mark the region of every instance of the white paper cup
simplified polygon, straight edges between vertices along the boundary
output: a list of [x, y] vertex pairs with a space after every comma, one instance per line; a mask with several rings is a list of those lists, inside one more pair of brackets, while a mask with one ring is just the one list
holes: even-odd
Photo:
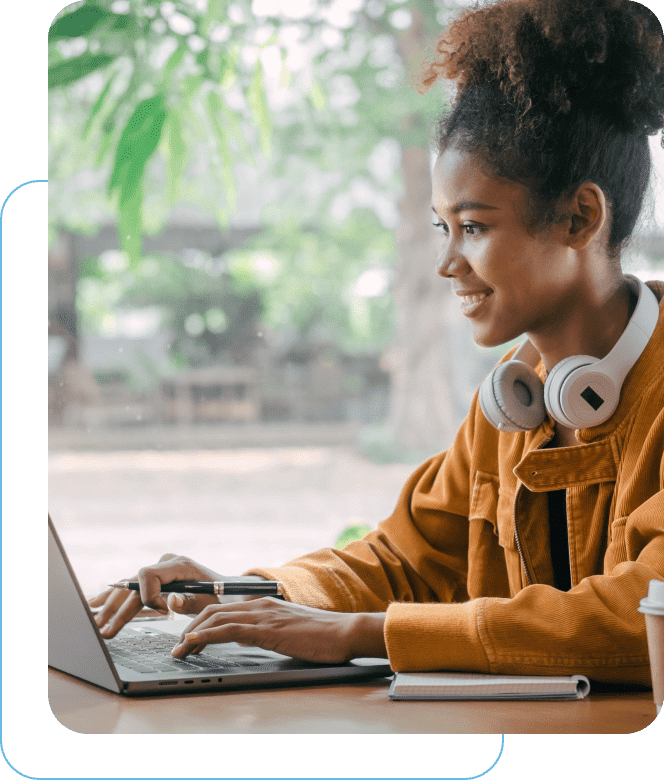
[[656, 580], [650, 580], [648, 596], [640, 601], [639, 611], [645, 615], [650, 660], [653, 695], [657, 711], [661, 712], [664, 696], [664, 581]]

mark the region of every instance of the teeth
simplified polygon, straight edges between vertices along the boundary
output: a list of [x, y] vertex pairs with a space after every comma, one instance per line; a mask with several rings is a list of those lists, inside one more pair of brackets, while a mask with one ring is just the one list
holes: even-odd
[[487, 297], [487, 293], [478, 293], [480, 294], [468, 295], [462, 297], [462, 301], [464, 306], [469, 306], [478, 304], [482, 300]]

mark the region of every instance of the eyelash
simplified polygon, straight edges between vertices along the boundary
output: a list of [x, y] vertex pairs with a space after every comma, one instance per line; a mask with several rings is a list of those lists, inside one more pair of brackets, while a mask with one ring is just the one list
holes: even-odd
[[[462, 224], [461, 227], [466, 231], [466, 235], [473, 237], [478, 235], [486, 231], [486, 228], [479, 225], [471, 224]], [[445, 222], [431, 222], [435, 229], [440, 230], [446, 235], [450, 234], [449, 233], [449, 229]], [[478, 232], [467, 232], [470, 230], [476, 231]], [[444, 229], [447, 228], [447, 231]]]

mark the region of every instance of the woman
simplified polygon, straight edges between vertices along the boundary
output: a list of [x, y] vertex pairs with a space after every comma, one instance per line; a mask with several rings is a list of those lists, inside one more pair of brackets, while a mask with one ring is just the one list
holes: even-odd
[[[517, 674], [585, 674], [597, 680], [650, 684], [644, 621], [636, 609], [652, 578], [664, 579], [664, 319], [659, 315], [664, 283], [654, 282], [640, 291], [621, 273], [620, 256], [639, 216], [650, 173], [648, 137], [664, 126], [664, 83], [661, 27], [648, 9], [625, 0], [507, 1], [464, 12], [441, 38], [423, 81], [427, 87], [442, 77], [455, 81], [457, 92], [451, 113], [440, 125], [432, 190], [433, 221], [441, 235], [437, 270], [458, 295], [478, 345], [494, 346], [526, 334], [539, 382], [570, 356], [587, 355], [600, 360], [611, 355], [641, 302], [652, 299], [650, 332], [636, 351], [632, 350], [615, 411], [605, 421], [583, 427], [547, 404], [535, 426], [488, 421], [476, 397], [452, 447], [423, 464], [406, 483], [393, 515], [365, 538], [341, 550], [322, 550], [276, 569], [257, 569], [249, 574], [282, 581], [287, 601], [260, 599], [221, 604], [210, 597], [168, 597], [175, 611], [200, 613], [172, 653], [179, 658], [212, 642], [239, 641], [315, 661], [333, 662], [360, 656], [388, 657], [395, 671], [440, 669]], [[113, 589], [92, 600], [104, 636], [111, 637], [144, 604], [165, 610], [159, 584], [176, 579], [224, 579], [186, 558], [170, 557], [140, 571], [141, 595]], [[539, 392], [531, 378], [524, 381], [523, 407]], [[591, 388], [588, 406], [601, 406], [604, 400]], [[493, 396], [481, 404], [489, 415]]]

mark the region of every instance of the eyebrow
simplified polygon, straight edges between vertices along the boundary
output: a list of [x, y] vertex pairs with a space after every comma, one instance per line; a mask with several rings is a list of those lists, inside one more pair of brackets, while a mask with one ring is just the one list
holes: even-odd
[[[450, 213], [457, 214], [466, 210], [498, 210], [498, 207], [485, 204], [475, 201], [464, 201], [457, 204], [452, 208]], [[438, 213], [432, 204], [432, 211], [437, 214]]]

